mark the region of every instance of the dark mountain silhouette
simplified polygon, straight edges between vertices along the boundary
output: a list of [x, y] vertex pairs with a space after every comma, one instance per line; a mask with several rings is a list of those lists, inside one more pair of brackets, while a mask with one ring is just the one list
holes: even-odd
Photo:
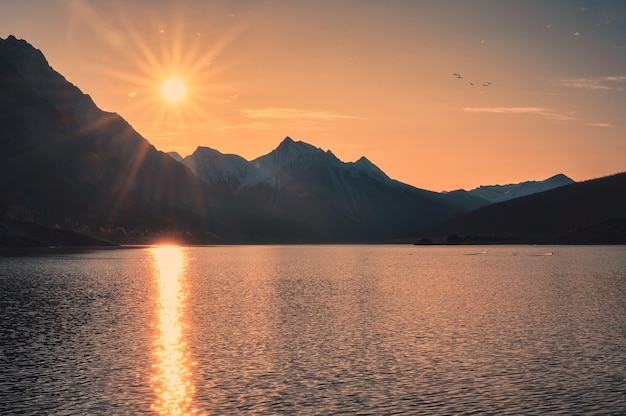
[[296, 237], [323, 241], [344, 241], [377, 239], [386, 238], [410, 227], [418, 227], [458, 215], [486, 204], [485, 200], [462, 192], [441, 194], [416, 188], [391, 179], [381, 170], [364, 157], [353, 163], [343, 163], [330, 151], [325, 151], [303, 142], [296, 142], [287, 137], [275, 150], [250, 162], [236, 155], [225, 155], [215, 150], [201, 147], [182, 162], [213, 187], [218, 187], [233, 196], [234, 212], [243, 208], [253, 210], [236, 224], [240, 233], [257, 235], [280, 234], [284, 236], [294, 233]]
[[70, 230], [53, 227], [48, 227], [30, 222], [5, 220], [0, 222], [0, 247], [30, 248], [37, 247], [60, 247], [73, 246], [90, 247], [115, 246], [111, 242], [84, 235]]
[[22, 40], [10, 36], [5, 40], [0, 40], [0, 192], [2, 196], [0, 211], [6, 218], [32, 221], [50, 226], [55, 225], [91, 233], [124, 227], [125, 231], [137, 234], [189, 229], [207, 230], [206, 186], [190, 171], [153, 147], [119, 116], [99, 110], [92, 100], [50, 67], [41, 52]]
[[476, 243], [561, 243], [590, 244], [607, 243], [622, 244], [626, 243], [626, 173], [621, 173], [612, 176], [576, 183], [539, 193], [487, 206], [435, 226], [426, 228], [414, 233], [413, 238], [417, 241]]

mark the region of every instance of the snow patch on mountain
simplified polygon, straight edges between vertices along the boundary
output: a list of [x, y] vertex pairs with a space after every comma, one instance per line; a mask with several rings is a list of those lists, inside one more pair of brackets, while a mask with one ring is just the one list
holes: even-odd
[[191, 155], [184, 158], [183, 163], [204, 181], [216, 185], [224, 186], [232, 192], [238, 193], [261, 184], [266, 184], [277, 193], [284, 187], [301, 195], [308, 195], [308, 190], [304, 189], [302, 176], [311, 169], [326, 171], [332, 183], [341, 188], [342, 177], [346, 175], [354, 179], [368, 178], [389, 185], [398, 186], [398, 182], [391, 179], [379, 168], [370, 161], [364, 157], [355, 162], [343, 162], [334, 155], [330, 150], [326, 151], [304, 142], [286, 137], [274, 150], [249, 162], [237, 155], [228, 155], [207, 147], [200, 147]]
[[248, 175], [248, 171], [250, 167], [250, 163], [242, 157], [234, 154], [224, 154], [214, 149], [207, 147], [198, 147], [193, 154], [183, 159], [183, 163], [193, 172], [204, 181], [212, 184], [225, 186], [233, 192], [238, 188]]
[[470, 191], [470, 194], [480, 197], [493, 203], [500, 202], [521, 197], [567, 185], [575, 182], [571, 179], [563, 174], [559, 174], [542, 181], [528, 181], [516, 184], [481, 186]]

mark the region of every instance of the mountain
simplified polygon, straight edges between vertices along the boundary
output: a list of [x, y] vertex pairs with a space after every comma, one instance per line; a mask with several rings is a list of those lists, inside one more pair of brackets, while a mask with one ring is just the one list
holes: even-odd
[[332, 154], [305, 143], [286, 139], [273, 152], [249, 162], [235, 155], [226, 155], [208, 148], [200, 148], [180, 164], [175, 156], [159, 152], [118, 115], [100, 110], [91, 98], [50, 67], [43, 54], [25, 41], [10, 36], [0, 42], [0, 191], [3, 195], [0, 210], [6, 220], [35, 223], [55, 229], [62, 228], [127, 242], [165, 235], [184, 235], [190, 241], [203, 241], [218, 235], [222, 241], [275, 241], [306, 242], [370, 241], [388, 237], [407, 227], [416, 227], [447, 219], [485, 204], [482, 199], [460, 194], [443, 195], [415, 188], [392, 180], [364, 157], [353, 163], [343, 163]]
[[443, 223], [413, 233], [414, 240], [441, 242], [445, 241], [467, 243], [527, 243], [626, 244], [626, 172], [610, 176], [567, 185], [539, 193], [486, 206]]
[[158, 151], [117, 114], [101, 111], [91, 98], [50, 67], [43, 54], [25, 41], [10, 37], [0, 40], [0, 236], [0, 245], [100, 244], [97, 240], [80, 238], [79, 234], [125, 243], [149, 242], [166, 237], [192, 242], [360, 242], [383, 241], [409, 230], [428, 230], [428, 237], [448, 233], [466, 241], [489, 238], [512, 242], [540, 238], [546, 241], [619, 241], [624, 224], [624, 175], [574, 184], [490, 205], [492, 201], [563, 184], [570, 179], [560, 175], [543, 182], [479, 188], [476, 192], [456, 191], [448, 193], [431, 192], [393, 180], [367, 158], [345, 163], [332, 153], [286, 137], [274, 151], [251, 161], [202, 146], [186, 158]]
[[48, 227], [30, 222], [3, 220], [0, 223], [0, 247], [26, 248], [43, 247], [62, 247], [69, 246], [92, 247], [115, 246], [111, 242], [94, 238], [74, 231], [52, 227]]
[[573, 183], [575, 182], [564, 174], [559, 174], [542, 181], [528, 181], [516, 184], [483, 186], [470, 190], [469, 193], [473, 195], [487, 200], [493, 203], [500, 202], [525, 196], [555, 188]]
[[179, 162], [181, 162], [183, 161], [183, 157], [177, 152], [174, 151], [170, 152], [165, 153], [175, 160]]
[[90, 98], [49, 66], [43, 54], [25, 41], [10, 36], [5, 40], [0, 39], [0, 195], [0, 212], [6, 219], [32, 221], [44, 225], [79, 230], [84, 233], [108, 235], [109, 231], [123, 229], [136, 237], [189, 230], [208, 231], [207, 212], [207, 186], [189, 170], [165, 154], [158, 151], [118, 115], [100, 110]]
[[286, 175], [293, 177], [300, 175], [302, 169], [316, 163], [320, 163], [342, 169], [352, 175], [364, 174], [390, 184], [399, 184], [391, 179], [381, 170], [364, 157], [355, 162], [344, 163], [335, 157], [330, 150], [326, 152], [307, 143], [300, 141], [296, 142], [288, 136], [272, 153], [260, 157], [250, 162], [237, 155], [231, 154], [223, 154], [216, 150], [206, 147], [198, 147], [193, 154], [184, 158], [183, 163], [207, 183], [229, 189], [236, 194], [246, 189], [262, 183], [267, 183], [275, 190], [283, 186], [281, 179]]
[[188, 156], [182, 160], [182, 163], [204, 181], [219, 188], [229, 192], [237, 192], [247, 174], [251, 164], [243, 158], [237, 155], [227, 154], [223, 154], [216, 150], [206, 147], [198, 147], [193, 154]]
[[231, 205], [220, 218], [233, 225], [237, 234], [299, 239], [310, 241], [359, 241], [384, 239], [410, 227], [419, 227], [449, 218], [487, 204], [484, 199], [461, 192], [441, 194], [416, 188], [391, 179], [385, 173], [364, 157], [353, 163], [342, 162], [333, 153], [287, 137], [272, 152], [249, 162], [239, 156], [223, 154], [216, 150], [200, 147], [182, 162], [208, 184], [232, 195]]

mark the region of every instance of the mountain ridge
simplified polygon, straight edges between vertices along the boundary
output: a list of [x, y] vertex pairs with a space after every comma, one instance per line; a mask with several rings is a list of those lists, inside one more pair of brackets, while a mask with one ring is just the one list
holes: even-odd
[[[480, 199], [459, 200], [395, 182], [384, 183], [378, 170], [363, 160], [355, 164], [344, 164], [331, 152], [287, 138], [273, 151], [246, 164], [243, 159], [204, 149], [204, 153], [214, 159], [232, 158], [227, 167], [239, 162], [252, 173], [232, 170], [229, 177], [242, 177], [228, 189], [203, 181], [189, 169], [155, 148], [118, 115], [100, 110], [91, 99], [50, 67], [42, 54], [26, 42], [11, 37], [0, 43], [0, 190], [5, 196], [0, 205], [6, 219], [27, 220], [51, 227], [65, 227], [86, 233], [133, 237], [134, 241], [165, 234], [185, 234], [193, 241], [216, 237], [223, 241], [334, 242], [379, 241], [403, 228], [406, 222], [415, 226], [446, 218], [479, 206], [483, 203]], [[27, 77], [20, 73], [26, 67]]]
[[[303, 141], [294, 141], [290, 136], [286, 136], [273, 151], [249, 161], [241, 156], [234, 154], [225, 154], [216, 149], [206, 146], [198, 146], [193, 153], [183, 158], [176, 152], [167, 152], [176, 160], [182, 162], [200, 177], [206, 180], [212, 180], [211, 176], [203, 178], [206, 174], [199, 171], [201, 164], [193, 157], [199, 153], [208, 152], [213, 154], [211, 160], [219, 165], [225, 165], [223, 160], [216, 160], [221, 157], [237, 159], [242, 164], [258, 165], [272, 158], [271, 154], [281, 153], [283, 162], [272, 164], [279, 167], [285, 164], [285, 154], [287, 159], [309, 155], [315, 155], [319, 157], [323, 155], [329, 156], [335, 162], [354, 167], [357, 170], [381, 180], [416, 188], [417, 187], [390, 178], [385, 172], [364, 156], [353, 162], [344, 162], [337, 158], [331, 150], [324, 150]], [[439, 192], [441, 194], [447, 194], [465, 192], [492, 202], [499, 202], [566, 185], [576, 182], [563, 173], [559, 173], [543, 180], [529, 180], [521, 182], [502, 185], [481, 185], [468, 191], [462, 189]], [[494, 193], [497, 197], [489, 196], [486, 191]], [[300, 147], [301, 151], [295, 150], [293, 146]], [[522, 192], [511, 192], [518, 189], [522, 188]], [[212, 172], [213, 176], [222, 172]]]
[[[214, 149], [199, 147], [182, 162], [210, 185], [232, 193], [236, 206], [254, 206], [256, 210], [270, 218], [282, 217], [291, 219], [293, 228], [307, 229], [312, 238], [327, 239], [351, 239], [353, 235], [359, 238], [375, 239], [389, 236], [398, 231], [406, 224], [424, 224], [435, 219], [442, 219], [484, 205], [486, 201], [470, 195], [444, 195], [410, 186], [391, 179], [379, 168], [363, 156], [356, 162], [342, 162], [333, 153], [287, 136], [276, 148], [269, 153], [248, 161], [236, 155], [226, 155]], [[260, 227], [249, 225], [256, 230]]]
[[540, 181], [531, 180], [518, 183], [502, 185], [482, 185], [469, 191], [469, 193], [488, 200], [493, 203], [500, 202], [525, 196], [574, 183], [572, 179], [561, 173]]
[[607, 244], [626, 244], [626, 195], [623, 191], [626, 187], [626, 172], [604, 177], [574, 183], [542, 192], [485, 206], [436, 225], [425, 228], [412, 233], [414, 240], [429, 242], [450, 242], [470, 244], [482, 243]]
[[[516, 208], [518, 201], [537, 201], [523, 208], [528, 214], [543, 209], [536, 206], [546, 201], [562, 210], [560, 216], [573, 216], [570, 227], [588, 211], [596, 211], [594, 222], [579, 223], [577, 227], [598, 227], [598, 221], [621, 221], [621, 212], [595, 207], [587, 201], [583, 211], [576, 211], [576, 199], [563, 194], [571, 206], [563, 206], [545, 196], [578, 183], [495, 204], [471, 192], [461, 190], [445, 193], [424, 190], [392, 179], [365, 156], [354, 162], [342, 162], [330, 151], [287, 137], [272, 151], [251, 161], [202, 146], [187, 158], [160, 152], [117, 114], [100, 110], [91, 98], [50, 67], [42, 53], [26, 42], [10, 36], [5, 40], [0, 39], [0, 193], [3, 197], [0, 203], [3, 224], [34, 223], [56, 230], [64, 228], [80, 233], [121, 242], [148, 242], [175, 237], [180, 241], [202, 243], [213, 242], [380, 242], [411, 230], [432, 228], [436, 224], [453, 224], [454, 218], [483, 218], [481, 212], [491, 213], [481, 222], [483, 229], [469, 229], [485, 235], [496, 223], [507, 234], [505, 219], [513, 214], [505, 210], [483, 211], [493, 205]], [[593, 183], [585, 195], [592, 200], [622, 208], [605, 193], [624, 184], [610, 180]], [[29, 228], [3, 226], [3, 241], [16, 241], [11, 232]], [[511, 194], [512, 185], [483, 187], [497, 193]], [[563, 175], [556, 175], [550, 183], [569, 180]], [[526, 228], [536, 227], [528, 215]], [[527, 181], [524, 186], [539, 186], [536, 181]], [[459, 226], [457, 232], [466, 232]]]

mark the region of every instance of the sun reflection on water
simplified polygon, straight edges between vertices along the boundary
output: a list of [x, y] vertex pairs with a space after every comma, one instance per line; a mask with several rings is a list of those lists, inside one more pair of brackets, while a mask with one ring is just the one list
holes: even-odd
[[185, 291], [184, 278], [185, 256], [181, 247], [173, 246], [159, 246], [150, 249], [154, 260], [155, 278], [158, 288], [157, 302], [158, 328], [158, 337], [154, 345], [157, 372], [152, 379], [152, 385], [158, 397], [152, 407], [158, 414], [167, 415], [185, 415], [193, 413], [192, 406], [192, 399], [195, 389], [191, 381], [191, 374], [190, 363], [186, 344], [183, 335], [184, 325]]

